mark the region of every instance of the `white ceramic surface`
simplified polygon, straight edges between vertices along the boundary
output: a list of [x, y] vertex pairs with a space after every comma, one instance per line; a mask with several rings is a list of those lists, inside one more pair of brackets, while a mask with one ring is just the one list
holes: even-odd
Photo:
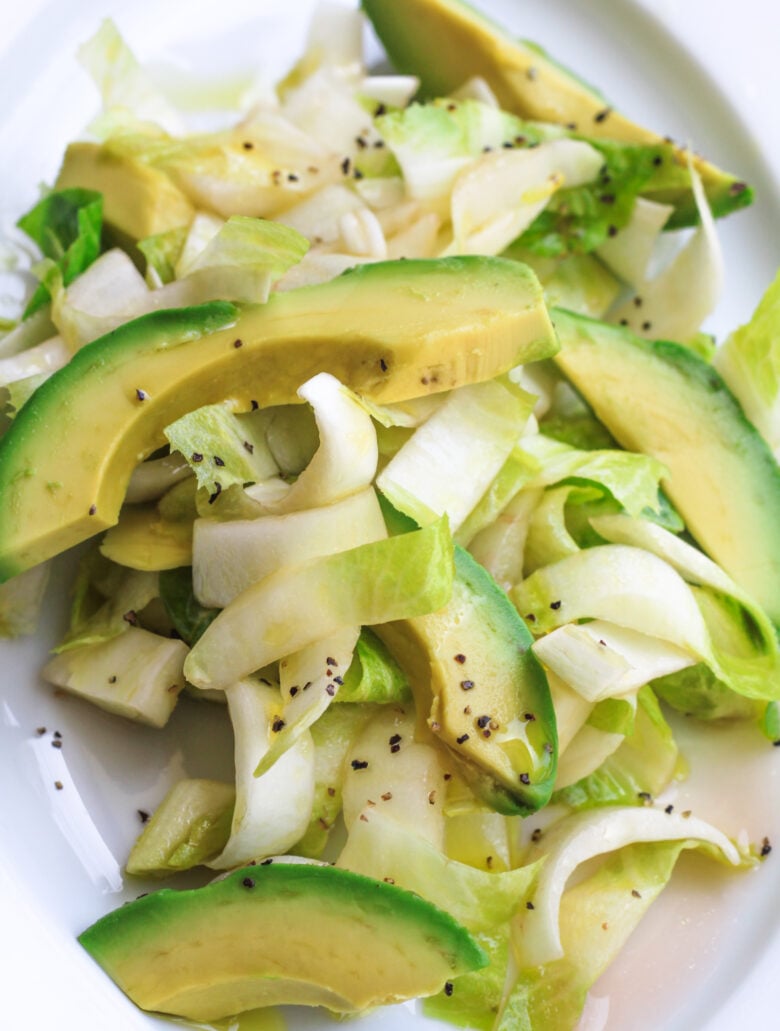
[[[0, 1029], [111, 1031], [171, 1026], [139, 1014], [79, 949], [74, 936], [101, 913], [145, 889], [143, 885], [122, 889], [121, 864], [140, 826], [137, 811], [154, 807], [170, 782], [182, 775], [230, 775], [230, 733], [222, 717], [209, 706], [182, 705], [165, 732], [125, 725], [72, 699], [55, 698], [36, 676], [44, 655], [63, 627], [69, 561], [60, 561], [44, 625], [37, 639], [0, 643]], [[522, 35], [536, 39], [593, 82], [626, 112], [692, 145], [753, 183], [759, 192], [756, 207], [721, 224], [727, 259], [727, 291], [710, 325], [720, 335], [747, 317], [780, 263], [780, 131], [772, 110], [780, 89], [776, 44], [780, 36], [780, 9], [762, 0], [743, 0], [733, 18], [714, 17], [712, 0], [485, 0], [483, 6]], [[34, 201], [38, 182], [52, 180], [65, 141], [79, 134], [96, 109], [96, 95], [72, 56], [106, 13], [114, 17], [139, 56], [157, 61], [196, 62], [214, 76], [262, 61], [273, 78], [301, 48], [310, 0], [194, 0], [185, 6], [170, 0], [30, 0], [0, 9], [0, 137], [3, 166], [0, 221], [4, 226]], [[699, 859], [684, 859], [673, 885], [647, 917], [619, 961], [594, 990], [587, 1031], [729, 1031], [739, 1025], [774, 1028], [775, 969], [780, 961], [780, 875], [771, 856], [759, 874], [727, 879]], [[689, 742], [693, 730], [685, 725], [679, 735], [694, 759], [692, 780], [678, 789], [675, 804], [718, 822], [728, 832], [780, 838], [780, 755], [747, 730], [713, 733], [705, 744]], [[353, 1022], [356, 1031], [395, 1031], [428, 1027], [412, 1004]], [[289, 1020], [290, 1030], [335, 1026], [321, 1013], [296, 1012]], [[63, 748], [51, 748], [53, 731], [62, 733]]]

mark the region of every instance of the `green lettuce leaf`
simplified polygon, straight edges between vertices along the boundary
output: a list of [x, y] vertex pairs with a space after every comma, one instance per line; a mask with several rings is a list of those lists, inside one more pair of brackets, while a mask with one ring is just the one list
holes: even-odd
[[600, 245], [618, 230], [628, 224], [632, 214], [635, 201], [655, 172], [657, 160], [671, 148], [663, 146], [648, 146], [581, 137], [602, 155], [604, 161], [598, 180], [581, 186], [561, 189], [520, 238], [520, 243], [537, 255], [548, 256], [588, 253]]
[[205, 607], [198, 602], [194, 594], [191, 567], [183, 567], [175, 569], [162, 571], [159, 575], [159, 593], [167, 613], [180, 637], [190, 646], [195, 644], [218, 614], [219, 609]]
[[766, 291], [749, 322], [733, 332], [716, 353], [713, 363], [744, 408], [745, 413], [769, 443], [776, 455], [780, 452], [780, 272]]
[[406, 676], [383, 642], [369, 628], [365, 627], [361, 630], [352, 662], [343, 679], [343, 683], [335, 696], [335, 700], [341, 703], [376, 703], [407, 702], [411, 700], [411, 690]]
[[[60, 270], [63, 284], [67, 286], [98, 257], [101, 247], [103, 200], [101, 194], [90, 190], [73, 188], [49, 193], [16, 223], [40, 248], [43, 255], [55, 263]], [[44, 306], [50, 298], [50, 290], [41, 282], [27, 304], [24, 314], [25, 319]]]
[[679, 763], [679, 752], [671, 729], [662, 712], [652, 688], [647, 685], [639, 690], [633, 730], [617, 750], [593, 773], [572, 785], [555, 793], [553, 801], [577, 810], [607, 805], [642, 805], [648, 797], [659, 795], [675, 777]]
[[221, 852], [229, 837], [236, 793], [233, 785], [202, 779], [184, 779], [175, 784], [158, 806], [135, 843], [128, 858], [126, 868], [128, 875], [163, 877], [207, 862]]

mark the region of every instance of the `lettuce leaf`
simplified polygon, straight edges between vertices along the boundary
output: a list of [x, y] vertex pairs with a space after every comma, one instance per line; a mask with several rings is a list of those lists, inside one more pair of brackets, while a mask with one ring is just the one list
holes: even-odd
[[716, 352], [713, 363], [740, 402], [747, 416], [771, 446], [776, 456], [780, 455], [780, 331], [780, 272], [763, 296], [750, 321], [733, 332]]
[[587, 143], [601, 154], [603, 162], [598, 178], [590, 183], [560, 190], [519, 239], [532, 252], [541, 256], [588, 253], [601, 245], [631, 220], [635, 201], [654, 173], [657, 159], [671, 148], [663, 146], [646, 146], [599, 139], [587, 139]]
[[[63, 285], [67, 286], [97, 258], [100, 252], [103, 214], [103, 199], [101, 194], [90, 190], [71, 188], [49, 193], [16, 223], [39, 247], [43, 255], [55, 263], [61, 272]], [[50, 298], [50, 290], [41, 282], [28, 302], [24, 312], [25, 319], [43, 307]]]

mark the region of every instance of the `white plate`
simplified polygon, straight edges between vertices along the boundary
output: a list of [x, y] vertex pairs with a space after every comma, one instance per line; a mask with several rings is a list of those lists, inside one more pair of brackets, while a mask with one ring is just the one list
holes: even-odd
[[[74, 936], [99, 915], [144, 888], [122, 889], [121, 865], [140, 826], [137, 810], [153, 808], [170, 782], [182, 775], [229, 775], [230, 728], [205, 706], [184, 705], [163, 733], [129, 726], [72, 699], [57, 698], [37, 680], [42, 658], [62, 629], [66, 606], [61, 589], [37, 639], [0, 644], [0, 1027], [66, 1031], [171, 1027], [137, 1012], [80, 950]], [[780, 13], [759, 0], [743, 0], [732, 19], [713, 18], [711, 0], [588, 0], [484, 0], [483, 7], [524, 36], [536, 39], [598, 86], [627, 113], [691, 144], [757, 186], [756, 207], [721, 224], [727, 259], [727, 290], [710, 328], [721, 334], [747, 317], [780, 263], [780, 207], [773, 168], [780, 168], [780, 136], [771, 110], [780, 82], [774, 44], [780, 34]], [[75, 48], [110, 13], [141, 58], [196, 61], [214, 75], [264, 61], [272, 77], [301, 49], [310, 0], [193, 0], [185, 6], [172, 0], [82, 0], [70, 3], [29, 1], [0, 12], [0, 122], [4, 171], [0, 218], [5, 224], [32, 204], [39, 181], [52, 181], [65, 141], [79, 134], [97, 106], [90, 84], [73, 59]], [[613, 1031], [729, 1031], [739, 1023], [761, 1028], [776, 1026], [774, 971], [780, 961], [780, 881], [772, 857], [758, 874], [727, 879], [697, 859], [683, 860], [673, 885], [650, 913], [614, 967], [594, 989], [589, 1028]], [[780, 751], [762, 743], [754, 731], [712, 733], [705, 749], [696, 746], [693, 781], [680, 787], [677, 803], [715, 821], [731, 834], [745, 827], [753, 839], [780, 837]], [[351, 1026], [371, 1031], [426, 1027], [412, 1005], [372, 1015]], [[290, 1029], [332, 1026], [326, 1015], [296, 1012], [289, 1020]], [[63, 749], [51, 748], [54, 730], [62, 733]], [[66, 583], [67, 560], [59, 566], [58, 583]], [[684, 744], [692, 729], [681, 729]]]

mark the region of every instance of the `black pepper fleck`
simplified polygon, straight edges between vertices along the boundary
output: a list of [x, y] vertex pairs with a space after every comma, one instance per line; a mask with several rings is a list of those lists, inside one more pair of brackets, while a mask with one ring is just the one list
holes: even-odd
[[559, 600], [550, 603], [550, 609], [556, 611], [560, 609], [562, 604], [563, 603]]
[[278, 733], [285, 727], [285, 721], [281, 717], [277, 717], [273, 720], [271, 729], [274, 733]]
[[351, 761], [351, 768], [356, 771], [359, 770], [366, 769], [369, 765], [368, 761], [356, 759]]
[[530, 785], [530, 777], [528, 773], [521, 773], [519, 776], [520, 781], [525, 785]]
[[242, 886], [248, 889], [253, 889], [255, 886], [255, 882], [253, 878], [249, 877], [244, 877], [242, 881]]
[[456, 741], [459, 744], [463, 744], [468, 740], [470, 735], [468, 733], [464, 733], [457, 738]]
[[464, 680], [460, 682], [461, 688], [465, 691], [471, 690], [474, 686], [474, 682], [471, 680]]
[[452, 996], [454, 990], [454, 986], [452, 982], [446, 981], [444, 987], [444, 992], [447, 997]]

